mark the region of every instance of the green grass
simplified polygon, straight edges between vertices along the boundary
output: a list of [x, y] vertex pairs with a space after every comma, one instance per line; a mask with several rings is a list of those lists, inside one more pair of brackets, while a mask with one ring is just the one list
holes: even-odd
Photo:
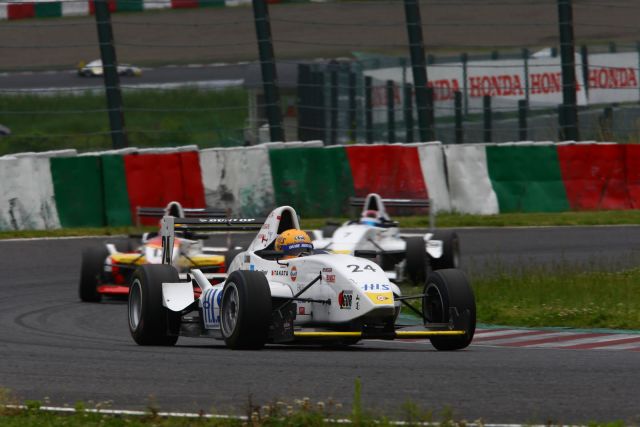
[[[221, 146], [243, 145], [243, 128], [248, 111], [246, 91], [237, 87], [221, 90], [199, 90], [192, 87], [168, 90], [140, 90], [123, 92], [124, 116], [130, 147], [160, 147], [196, 144], [201, 148]], [[0, 139], [0, 154], [31, 151], [41, 151], [65, 148], [75, 148], [80, 151], [104, 150], [112, 148], [105, 95], [88, 93], [77, 95], [63, 95], [41, 96], [30, 95], [0, 96], [0, 122], [11, 129], [12, 135]]]
[[[477, 309], [477, 322], [487, 324], [526, 327], [564, 327], [590, 329], [640, 330], [640, 268], [612, 271], [604, 267], [585, 272], [584, 267], [559, 263], [551, 267], [523, 267], [518, 270], [498, 268], [483, 274], [478, 274], [469, 277], [475, 294]], [[422, 288], [402, 285], [403, 294], [416, 295], [422, 292]]]
[[[292, 404], [280, 401], [262, 405], [253, 404], [250, 398], [246, 415], [241, 418], [204, 417], [192, 418], [163, 416], [157, 407], [150, 407], [141, 415], [115, 415], [94, 412], [93, 409], [110, 409], [102, 404], [88, 410], [84, 403], [76, 403], [74, 412], [61, 413], [44, 410], [40, 401], [26, 401], [19, 410], [13, 406], [17, 404], [8, 390], [0, 388], [0, 427], [38, 427], [42, 426], [59, 427], [131, 427], [146, 426], [169, 427], [233, 427], [237, 426], [266, 427], [282, 427], [332, 426], [351, 425], [359, 427], [384, 427], [397, 425], [416, 426], [463, 427], [472, 422], [479, 426], [484, 424], [482, 420], [465, 420], [456, 415], [454, 409], [447, 406], [438, 411], [423, 409], [411, 401], [401, 404], [394, 415], [381, 415], [379, 410], [369, 410], [362, 403], [360, 379], [355, 377], [355, 390], [350, 412], [344, 412], [342, 404], [331, 401], [321, 402], [312, 402], [309, 398], [297, 399]], [[625, 425], [621, 420], [603, 423], [574, 424], [595, 427], [603, 426], [620, 427]], [[559, 425], [550, 420], [546, 420], [546, 425], [552, 426]]]

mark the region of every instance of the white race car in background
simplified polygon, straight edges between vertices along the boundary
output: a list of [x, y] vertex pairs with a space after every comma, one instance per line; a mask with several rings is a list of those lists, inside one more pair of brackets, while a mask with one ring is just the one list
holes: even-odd
[[[416, 285], [423, 284], [430, 270], [436, 270], [448, 268], [460, 268], [460, 246], [457, 233], [449, 230], [434, 230], [435, 217], [431, 199], [384, 199], [376, 193], [372, 193], [363, 198], [351, 198], [351, 206], [363, 207], [359, 220], [348, 221], [341, 225], [329, 224], [321, 230], [312, 230], [310, 234], [315, 248], [343, 254], [353, 254], [357, 252], [362, 256], [368, 256], [375, 259], [393, 281], [400, 282], [407, 278]], [[426, 234], [411, 234], [401, 233], [396, 222], [389, 218], [385, 206], [404, 208], [429, 208], [430, 228]]]
[[[102, 76], [104, 73], [103, 65], [101, 60], [95, 60], [85, 64], [81, 62], [78, 67], [77, 75], [84, 77], [89, 77]], [[124, 76], [142, 76], [142, 69], [136, 66], [121, 63], [117, 65], [117, 71], [119, 75]]]
[[[202, 218], [198, 219], [163, 217], [161, 229], [164, 265], [141, 265], [133, 275], [128, 302], [128, 315], [130, 332], [135, 342], [141, 345], [174, 345], [180, 336], [205, 336], [224, 340], [227, 346], [234, 349], [258, 349], [269, 343], [314, 342], [349, 345], [364, 339], [428, 338], [438, 350], [457, 350], [467, 347], [473, 338], [476, 324], [476, 312], [474, 295], [464, 273], [460, 270], [450, 269], [433, 272], [426, 282], [423, 295], [402, 296], [400, 289], [389, 281], [381, 267], [367, 259], [341, 254], [331, 254], [321, 251], [305, 256], [286, 258], [282, 252], [273, 250], [276, 237], [284, 231], [300, 227], [295, 209], [284, 206], [275, 209], [265, 221], [247, 218]], [[188, 280], [181, 280], [175, 267], [171, 266], [174, 232], [194, 230], [260, 230], [247, 250], [240, 253], [232, 260], [225, 283], [211, 285], [198, 268], [190, 270]], [[404, 330], [396, 323], [402, 304], [423, 317], [424, 327], [419, 330]], [[410, 299], [422, 299], [422, 311], [408, 303]], [[199, 297], [194, 296], [195, 285], [202, 289]]]

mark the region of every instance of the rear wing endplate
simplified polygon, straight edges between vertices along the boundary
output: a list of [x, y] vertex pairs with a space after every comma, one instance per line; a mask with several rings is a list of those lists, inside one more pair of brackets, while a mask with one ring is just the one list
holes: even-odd
[[[431, 231], [435, 228], [435, 217], [434, 202], [432, 198], [424, 199], [416, 199], [394, 198], [382, 198], [378, 199], [387, 207], [421, 208], [427, 208], [429, 213], [429, 227]], [[350, 197], [350, 206], [355, 207], [364, 207], [367, 198], [362, 197]]]
[[163, 264], [171, 264], [173, 257], [173, 250], [175, 235], [176, 231], [182, 232], [191, 231], [220, 231], [224, 232], [237, 231], [256, 231], [261, 229], [266, 218], [213, 218], [209, 217], [205, 218], [179, 218], [164, 215], [161, 221], [160, 233], [162, 240], [163, 252], [163, 256], [162, 260]]

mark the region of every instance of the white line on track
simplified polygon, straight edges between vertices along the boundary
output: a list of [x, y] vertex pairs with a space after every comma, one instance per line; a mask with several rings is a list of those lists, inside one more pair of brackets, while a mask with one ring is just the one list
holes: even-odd
[[[245, 416], [217, 414], [196, 413], [174, 412], [158, 412], [157, 415], [161, 417], [188, 418], [223, 419], [227, 419], [247, 421], [249, 419]], [[106, 409], [84, 409], [83, 412], [117, 416], [142, 416], [149, 415], [150, 412], [130, 410]], [[475, 423], [465, 423], [466, 426], [473, 427], [523, 427], [525, 424]], [[68, 407], [41, 406], [39, 410], [48, 412], [71, 413], [79, 412], [74, 408]], [[388, 424], [399, 426], [411, 425], [430, 426], [438, 426], [442, 424], [436, 422], [409, 423], [402, 421], [388, 421]], [[332, 419], [328, 418], [323, 421], [340, 424], [352, 424], [352, 421], [348, 419]], [[24, 410], [28, 407], [24, 405], [3, 405], [7, 408]], [[547, 427], [544, 425], [526, 424], [528, 427]], [[573, 427], [568, 425], [564, 427]]]

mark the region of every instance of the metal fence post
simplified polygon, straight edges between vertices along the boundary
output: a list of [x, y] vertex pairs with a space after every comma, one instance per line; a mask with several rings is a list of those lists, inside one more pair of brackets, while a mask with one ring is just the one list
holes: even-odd
[[574, 38], [572, 8], [572, 0], [558, 0], [559, 29], [560, 35], [561, 65], [563, 96], [563, 108], [562, 121], [560, 121], [560, 127], [564, 128], [565, 138], [573, 140], [579, 140], [577, 120], [578, 122], [577, 111], [576, 82], [574, 48]]
[[271, 33], [271, 29], [267, 1], [263, 0], [253, 0], [253, 8], [263, 83], [267, 117], [269, 123], [270, 137], [271, 141], [285, 141], [283, 126], [276, 67]]
[[330, 145], [337, 145], [338, 120], [338, 112], [339, 108], [338, 101], [338, 69], [337, 64], [332, 64], [330, 67]]
[[372, 84], [373, 78], [368, 76], [365, 79], [365, 126], [366, 142], [369, 144], [373, 143], [373, 117], [372, 94], [373, 89]]
[[110, 16], [107, 0], [95, 0], [95, 15], [102, 65], [110, 126], [112, 145], [114, 149], [124, 148], [128, 146], [124, 117], [120, 84], [117, 69], [117, 62]]
[[527, 119], [528, 109], [528, 102], [525, 98], [524, 100], [518, 100], [518, 113], [519, 135], [519, 140], [524, 141], [528, 139], [527, 135], [528, 133]]
[[424, 48], [420, 9], [418, 0], [404, 0], [404, 4], [410, 51], [415, 92], [419, 134], [421, 141], [426, 141], [431, 139], [433, 122], [429, 122], [429, 117], [427, 113], [427, 75]]
[[413, 85], [407, 83], [404, 87], [404, 117], [406, 133], [405, 134], [405, 141], [409, 143], [414, 141], [414, 128], [413, 113]]
[[392, 80], [388, 80], [386, 84], [387, 111], [388, 143], [396, 143], [395, 126], [395, 111], [394, 88], [394, 83]]
[[483, 124], [484, 122], [483, 129], [483, 141], [489, 143], [487, 142], [492, 142], [492, 122], [491, 101], [491, 97], [488, 95], [483, 95], [483, 111], [484, 119]]
[[454, 91], [454, 100], [455, 122], [455, 143], [459, 144], [463, 143], [464, 136], [463, 129], [463, 118], [462, 97], [462, 93], [459, 91]]

